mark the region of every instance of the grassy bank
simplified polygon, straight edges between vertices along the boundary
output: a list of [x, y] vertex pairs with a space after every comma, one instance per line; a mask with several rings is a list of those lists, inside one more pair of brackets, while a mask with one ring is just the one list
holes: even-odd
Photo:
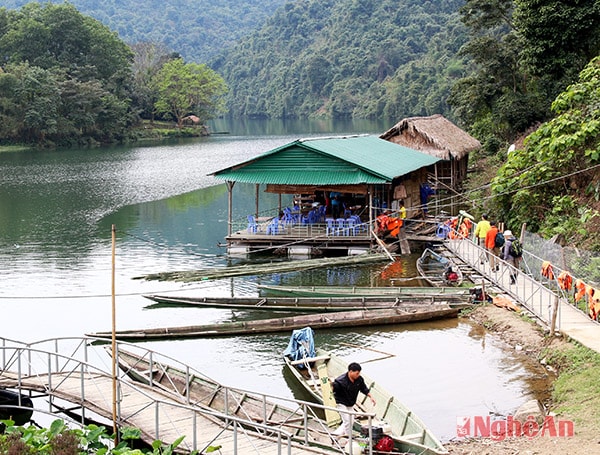
[[600, 419], [600, 354], [585, 347], [574, 341], [559, 344], [551, 343], [540, 352], [540, 360], [551, 367], [557, 372], [558, 376], [554, 383], [552, 397], [555, 407], [553, 411], [559, 415], [567, 416], [573, 420], [576, 428], [581, 429], [591, 426], [595, 429]]

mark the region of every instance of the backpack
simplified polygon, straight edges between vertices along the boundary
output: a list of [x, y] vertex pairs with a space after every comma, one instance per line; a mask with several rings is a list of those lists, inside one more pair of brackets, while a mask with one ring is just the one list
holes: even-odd
[[504, 236], [502, 232], [498, 232], [495, 237], [495, 248], [499, 248], [501, 247], [505, 244], [505, 240]]
[[522, 256], [523, 252], [523, 248], [519, 240], [515, 239], [511, 242], [511, 243], [509, 247], [509, 254], [514, 257], [517, 258]]
[[394, 443], [393, 439], [389, 436], [386, 435], [381, 438], [373, 448], [377, 451], [382, 452], [391, 452], [394, 448]]

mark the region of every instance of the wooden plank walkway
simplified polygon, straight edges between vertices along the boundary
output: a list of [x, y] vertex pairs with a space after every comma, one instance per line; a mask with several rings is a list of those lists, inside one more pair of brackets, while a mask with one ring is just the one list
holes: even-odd
[[470, 240], [451, 240], [443, 242], [446, 249], [460, 259], [464, 266], [471, 269], [471, 277], [476, 284], [486, 283], [486, 289], [506, 294], [533, 313], [545, 326], [550, 327], [553, 309], [558, 298], [558, 309], [556, 321], [556, 330], [595, 351], [600, 353], [600, 325], [543, 284], [523, 272], [519, 271], [516, 284], [510, 284], [510, 274], [512, 266], [501, 260], [499, 270], [491, 270], [488, 261], [481, 263], [482, 249]]
[[[141, 384], [119, 381], [119, 401], [120, 425], [136, 427], [142, 431], [142, 439], [148, 443], [159, 439], [168, 445], [184, 434], [185, 438], [179, 448], [188, 451], [197, 449], [202, 452], [210, 446], [220, 446], [220, 454], [258, 454], [262, 455], [332, 453], [336, 453], [333, 449], [325, 450], [293, 444], [288, 448], [286, 439], [278, 444], [276, 434], [269, 437], [239, 426], [226, 425], [222, 420], [205, 411], [178, 403], [156, 389]], [[68, 401], [112, 421], [112, 396], [113, 384], [111, 375], [100, 372], [83, 372], [73, 371], [65, 373], [40, 374], [20, 377], [14, 372], [3, 370], [0, 374], [0, 388], [17, 388], [39, 392]]]

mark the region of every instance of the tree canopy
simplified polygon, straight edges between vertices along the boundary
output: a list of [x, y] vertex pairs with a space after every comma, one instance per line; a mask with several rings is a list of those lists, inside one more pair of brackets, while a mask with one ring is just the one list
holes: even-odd
[[182, 116], [192, 112], [203, 120], [223, 112], [222, 94], [227, 90], [222, 78], [204, 64], [184, 64], [179, 55], [168, 51], [162, 46], [142, 43], [130, 48], [113, 32], [96, 20], [81, 14], [73, 5], [66, 3], [62, 5], [31, 3], [18, 10], [0, 9], [0, 55], [5, 56], [0, 71], [0, 140], [4, 142], [34, 143], [41, 145], [78, 145], [119, 142], [132, 137], [132, 127], [138, 123], [140, 116], [152, 119], [155, 112], [175, 118], [180, 125]]
[[540, 231], [547, 236], [562, 234], [571, 242], [577, 242], [587, 237], [586, 241], [597, 249], [600, 245], [600, 236], [597, 227], [600, 208], [600, 98], [600, 56], [591, 61], [581, 73], [579, 81], [569, 87], [554, 100], [551, 107], [555, 117], [543, 124], [526, 139], [524, 148], [509, 154], [507, 161], [501, 168], [492, 183], [492, 191], [501, 214], [510, 225], [527, 224], [532, 231]]
[[452, 82], [465, 75], [466, 63], [457, 53], [467, 37], [457, 11], [463, 0], [426, 1], [406, 0], [299, 0], [285, 5], [261, 28], [215, 61], [212, 67], [223, 75], [231, 89], [228, 104], [232, 115], [275, 118], [315, 116], [369, 118], [396, 118], [406, 115], [451, 114], [446, 101]]
[[224, 112], [224, 106], [223, 95], [227, 92], [227, 87], [222, 78], [205, 65], [191, 63], [187, 64], [180, 58], [165, 63], [155, 77], [154, 82], [158, 96], [155, 106], [158, 113], [171, 115], [176, 119], [179, 127], [183, 125], [183, 118], [193, 113], [203, 121]]
[[[118, 34], [123, 41], [131, 45], [143, 42], [159, 43], [172, 51], [178, 52], [187, 61], [199, 63], [208, 61], [224, 49], [231, 46], [262, 24], [280, 6], [287, 0], [221, 0], [217, 2], [208, 0], [146, 0], [142, 2], [138, 0], [71, 0], [68, 2], [83, 14], [93, 17]], [[3, 0], [2, 5], [10, 9], [18, 9], [32, 0]], [[65, 0], [48, 0], [49, 3], [62, 4]]]
[[483, 142], [490, 153], [496, 153], [500, 144], [513, 141], [515, 137], [537, 122], [545, 120], [551, 115], [550, 106], [553, 99], [571, 83], [576, 81], [577, 75], [589, 60], [599, 53], [600, 19], [600, 4], [594, 0], [583, 0], [570, 4], [556, 0], [467, 0], [461, 10], [462, 19], [469, 31], [469, 39], [461, 51], [461, 55], [470, 58], [473, 63], [472, 71], [454, 85], [449, 101], [461, 122], [472, 126], [472, 132]]
[[68, 144], [86, 142], [111, 142], [125, 137], [128, 125], [133, 121], [129, 99], [132, 52], [117, 36], [97, 21], [82, 15], [70, 4], [42, 6], [38, 3], [30, 3], [17, 12], [0, 9], [0, 54], [6, 57], [0, 73], [0, 139], [25, 142]]

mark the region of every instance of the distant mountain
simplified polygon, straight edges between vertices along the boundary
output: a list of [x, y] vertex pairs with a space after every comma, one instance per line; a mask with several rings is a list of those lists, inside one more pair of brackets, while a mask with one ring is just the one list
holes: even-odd
[[299, 0], [284, 5], [257, 31], [223, 54], [211, 66], [227, 80], [231, 89], [229, 105], [232, 116], [268, 117], [277, 118], [314, 116], [369, 118], [393, 118], [440, 113], [452, 118], [446, 99], [453, 83], [467, 72], [465, 63], [456, 55], [468, 37], [457, 12], [465, 0]]
[[[456, 80], [468, 74], [467, 66], [457, 52], [466, 41], [467, 33], [457, 12], [465, 0], [222, 0], [215, 1], [199, 0], [69, 0], [79, 11], [101, 21], [128, 43], [148, 42], [161, 43], [190, 62], [208, 63], [223, 76], [231, 89], [228, 105], [232, 116], [279, 118], [318, 116], [342, 118], [393, 118], [440, 113], [453, 119], [452, 112], [446, 102], [450, 89]], [[18, 8], [28, 2], [24, 0], [2, 0], [2, 7]]]
[[[162, 43], [172, 51], [180, 53], [188, 62], [206, 63], [218, 53], [258, 27], [280, 6], [284, 4], [286, 0], [151, 0], [136, 1], [132, 0], [69, 0], [79, 11], [100, 21], [114, 31], [127, 43], [147, 42]], [[9, 9], [16, 9], [30, 2], [26, 0], [2, 0], [0, 6]], [[49, 3], [63, 3], [65, 0], [54, 0]], [[44, 0], [39, 3], [48, 3]]]

